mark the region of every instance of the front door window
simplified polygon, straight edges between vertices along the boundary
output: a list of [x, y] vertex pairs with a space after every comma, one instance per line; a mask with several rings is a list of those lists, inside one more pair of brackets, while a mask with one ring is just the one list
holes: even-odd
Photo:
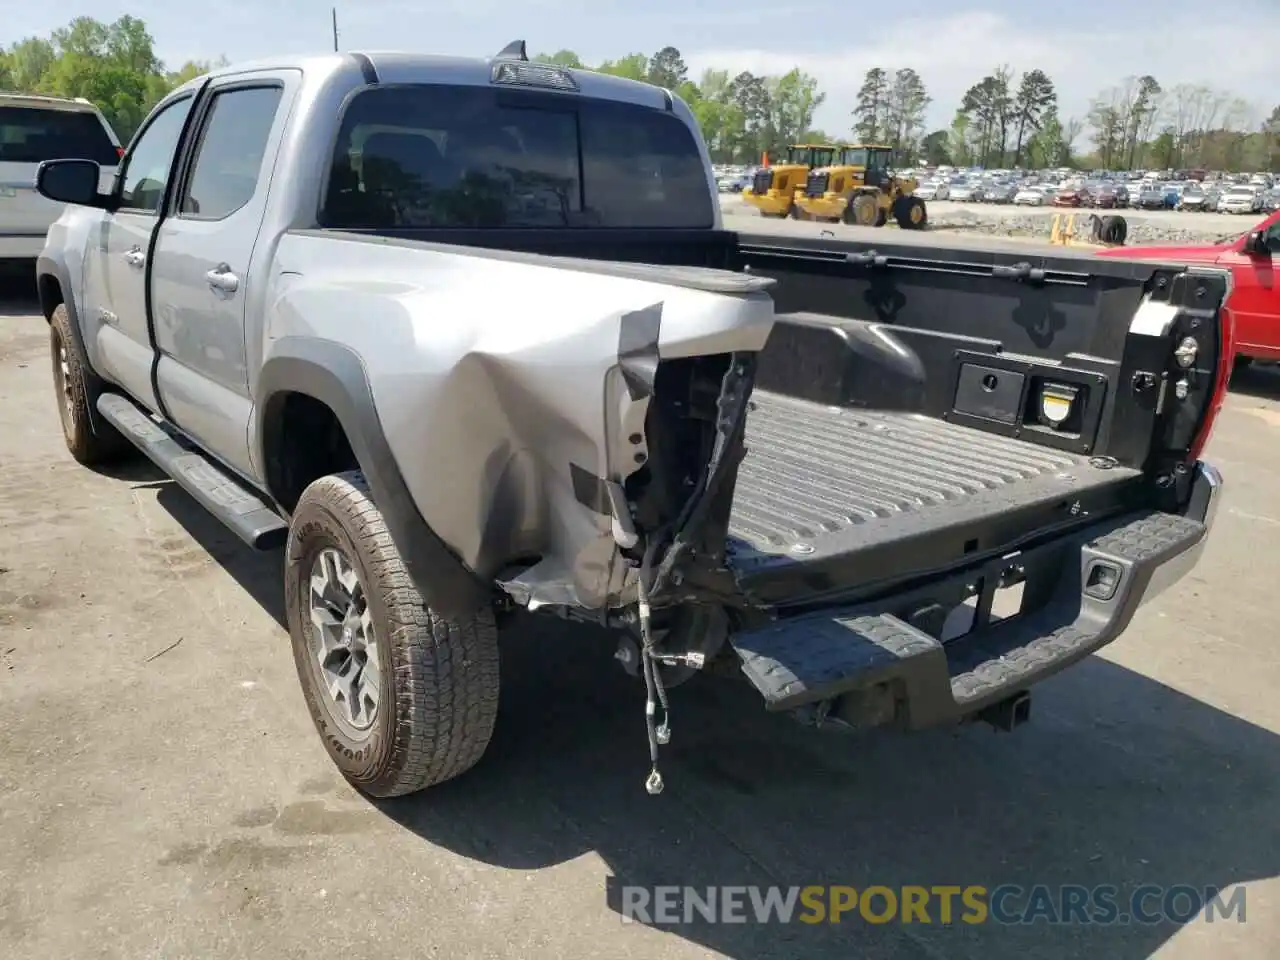
[[158, 214], [170, 173], [176, 148], [181, 135], [183, 126], [192, 104], [192, 98], [188, 96], [169, 104], [151, 120], [135, 140], [124, 160], [121, 169], [121, 188], [119, 211]]

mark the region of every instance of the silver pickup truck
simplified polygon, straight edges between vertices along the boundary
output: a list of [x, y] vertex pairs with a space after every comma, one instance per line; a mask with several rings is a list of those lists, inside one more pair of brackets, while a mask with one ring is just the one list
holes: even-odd
[[309, 710], [334, 762], [355, 786], [376, 797], [412, 792], [462, 773], [482, 757], [498, 712], [500, 623], [520, 607], [608, 627], [621, 665], [643, 682], [653, 793], [661, 789], [658, 748], [670, 738], [666, 689], [700, 674], [727, 673], [750, 681], [767, 705], [815, 725], [924, 727], [981, 718], [1008, 729], [1027, 719], [1029, 687], [1119, 636], [1140, 604], [1191, 568], [1211, 525], [1221, 478], [1199, 458], [1223, 398], [1231, 357], [1227, 275], [1212, 270], [974, 247], [949, 249], [881, 230], [868, 241], [736, 234], [723, 230], [709, 159], [688, 106], [665, 89], [529, 61], [516, 43], [491, 60], [351, 53], [229, 67], [185, 84], [157, 106], [125, 153], [111, 191], [100, 192], [98, 166], [80, 159], [44, 163], [36, 176], [42, 195], [66, 204], [36, 267], [66, 445], [80, 463], [99, 463], [137, 447], [254, 549], [284, 548], [286, 607], [296, 665]]

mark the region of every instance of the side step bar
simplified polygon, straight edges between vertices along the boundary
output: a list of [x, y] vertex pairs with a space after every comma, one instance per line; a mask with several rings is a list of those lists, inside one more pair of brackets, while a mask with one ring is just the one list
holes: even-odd
[[180, 435], [154, 419], [128, 399], [118, 394], [104, 393], [97, 400], [98, 412], [206, 509], [221, 521], [246, 543], [256, 549], [267, 550], [282, 546], [287, 536], [288, 526], [284, 519], [238, 479], [195, 449]]
[[[993, 623], [989, 618], [993, 586], [984, 589], [972, 630], [946, 643], [909, 622], [907, 610], [927, 606], [927, 598], [912, 596], [909, 607], [886, 602], [793, 617], [730, 638], [747, 677], [763, 696], [768, 709], [777, 711], [821, 706], [818, 717], [832, 716], [856, 726], [895, 722], [914, 729], [961, 721], [1017, 694], [1115, 640], [1128, 625], [1139, 605], [1181, 577], [1193, 566], [1206, 541], [1206, 523], [1172, 514], [1145, 512], [1106, 522], [1017, 556], [1013, 562], [1026, 571], [1023, 613]], [[1010, 568], [1007, 556], [988, 568], [964, 573], [964, 579], [995, 584]], [[890, 605], [897, 614], [880, 612]]]

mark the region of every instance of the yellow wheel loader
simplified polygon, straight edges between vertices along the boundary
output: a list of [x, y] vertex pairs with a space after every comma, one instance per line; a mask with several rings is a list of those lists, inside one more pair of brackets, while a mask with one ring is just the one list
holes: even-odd
[[750, 185], [742, 194], [744, 201], [753, 206], [765, 217], [782, 218], [799, 214], [795, 204], [797, 196], [803, 192], [809, 172], [815, 167], [831, 164], [839, 148], [833, 145], [796, 144], [787, 148], [782, 162], [763, 167], [756, 172]]
[[794, 200], [803, 218], [856, 225], [880, 227], [892, 217], [901, 229], [924, 229], [927, 224], [927, 209], [923, 200], [913, 194], [918, 185], [915, 179], [898, 177], [891, 172], [893, 150], [887, 145], [860, 144], [840, 147], [829, 166], [815, 168], [809, 172], [802, 192]]

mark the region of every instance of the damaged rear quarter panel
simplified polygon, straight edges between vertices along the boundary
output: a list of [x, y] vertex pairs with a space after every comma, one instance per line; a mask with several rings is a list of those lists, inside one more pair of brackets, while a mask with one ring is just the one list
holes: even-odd
[[595, 501], [596, 477], [622, 481], [643, 463], [647, 385], [656, 360], [761, 349], [773, 325], [773, 303], [761, 286], [718, 271], [667, 270], [679, 282], [663, 283], [641, 277], [665, 275], [654, 267], [604, 264], [475, 251], [453, 252], [440, 245], [346, 239], [339, 235], [286, 236], [276, 262], [290, 274], [268, 317], [266, 355], [272, 338], [299, 335], [337, 341], [361, 356], [388, 445], [423, 518], [471, 569], [490, 579], [515, 561], [541, 558], [513, 590], [522, 601], [598, 608], [617, 600], [624, 583], [609, 517]]

